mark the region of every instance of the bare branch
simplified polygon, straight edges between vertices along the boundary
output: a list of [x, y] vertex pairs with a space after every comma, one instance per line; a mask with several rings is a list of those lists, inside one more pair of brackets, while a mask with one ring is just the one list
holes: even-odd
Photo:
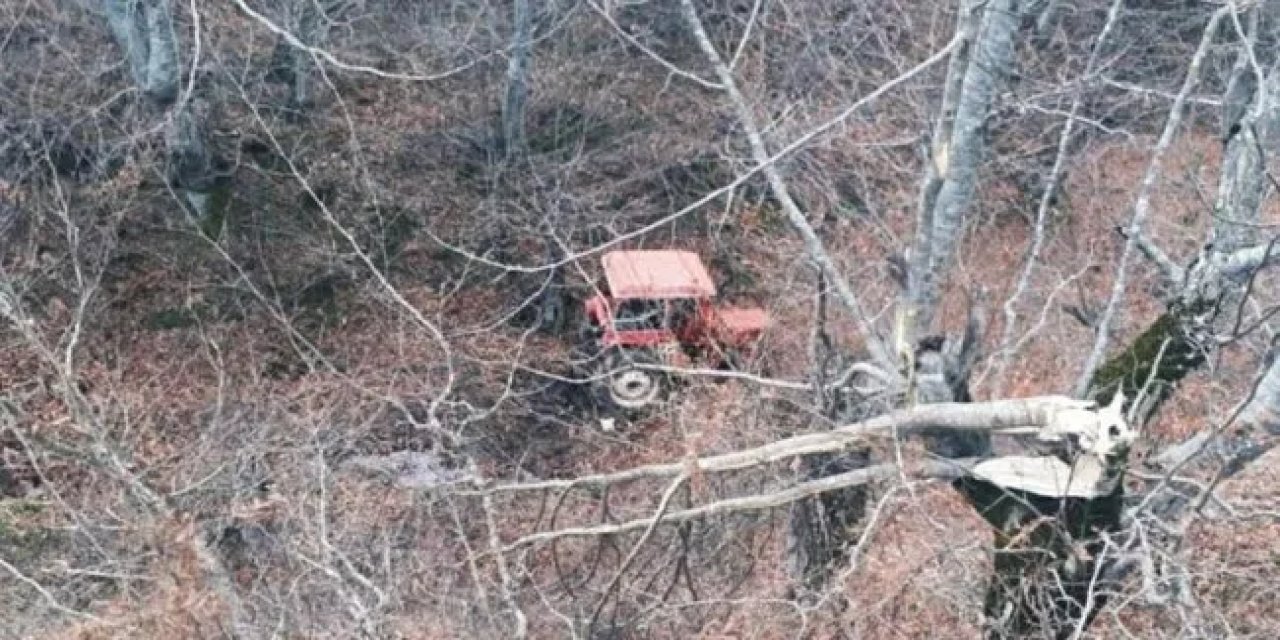
[[[922, 405], [885, 414], [862, 422], [841, 426], [829, 431], [800, 435], [750, 449], [700, 458], [694, 463], [703, 472], [722, 472], [748, 468], [806, 455], [837, 452], [865, 438], [891, 436], [894, 431], [905, 436], [925, 429], [980, 430], [1011, 434], [1035, 433], [1054, 424], [1058, 417], [1068, 412], [1091, 411], [1094, 403], [1061, 396], [1039, 396], [981, 403], [941, 403]], [[642, 479], [671, 477], [684, 471], [690, 462], [682, 462], [647, 465], [618, 472], [583, 476], [572, 479], [494, 486], [481, 492], [526, 492], [614, 484]]]
[[387, 79], [409, 81], [438, 81], [460, 73], [477, 65], [498, 53], [494, 52], [480, 56], [454, 68], [439, 73], [425, 75], [388, 72], [372, 67], [344, 62], [325, 49], [308, 45], [288, 30], [278, 25], [262, 14], [256, 11], [243, 0], [233, 0], [238, 8], [248, 16], [282, 38], [291, 46], [304, 51], [312, 56], [324, 60], [336, 68], [351, 72], [363, 73]]
[[[1177, 95], [1127, 82], [1115, 80], [1106, 76], [1102, 78], [1103, 83], [1109, 86], [1131, 92], [1154, 96], [1173, 101], [1178, 99]], [[1223, 103], [1219, 99], [1202, 96], [1187, 95], [1184, 99], [1186, 103], [1215, 107], [1221, 107]]]
[[25, 584], [37, 592], [52, 609], [80, 618], [99, 621], [97, 617], [87, 613], [70, 608], [64, 605], [40, 583], [26, 575], [0, 556], [0, 566], [13, 576], [13, 578]]
[[[1058, 140], [1057, 153], [1038, 206], [1031, 245], [1013, 292], [1003, 305], [1004, 321], [998, 353], [1001, 359], [996, 376], [997, 389], [1002, 387], [1007, 364], [1013, 355], [1010, 349], [1017, 323], [1017, 306], [1028, 287], [1040, 256], [1046, 235], [1045, 228], [1050, 206], [1058, 186], [1085, 89], [1079, 88], [1075, 94]], [[1086, 78], [1092, 74], [1100, 54], [1120, 15], [1125, 0], [1115, 0], [1112, 4], [1103, 27], [1091, 51], [1082, 74]], [[1051, 0], [1042, 13], [1037, 24], [1038, 30], [1043, 31], [1053, 13], [1056, 3]]]
[[1102, 361], [1109, 343], [1111, 328], [1123, 310], [1124, 298], [1129, 276], [1129, 268], [1133, 255], [1138, 249], [1139, 238], [1149, 215], [1151, 194], [1160, 175], [1164, 155], [1176, 135], [1185, 111], [1186, 98], [1198, 81], [1200, 69], [1223, 17], [1230, 11], [1230, 7], [1223, 7], [1214, 12], [1204, 30], [1201, 41], [1190, 63], [1181, 89], [1171, 108], [1168, 119], [1154, 150], [1139, 190], [1132, 217], [1126, 231], [1128, 236], [1117, 270], [1109, 301], [1099, 322], [1094, 343], [1074, 387], [1076, 396], [1082, 396], [1089, 390], [1094, 373]]
[[859, 328], [874, 359], [887, 371], [897, 371], [896, 360], [877, 332], [861, 301], [824, 247], [822, 241], [790, 194], [787, 184], [775, 163], [771, 162], [771, 156], [748, 102], [741, 92], [732, 73], [710, 40], [691, 0], [682, 0], [681, 4], [685, 19], [692, 30], [701, 49], [713, 67], [732, 103], [748, 140], [754, 160], [763, 170], [774, 196], [782, 207], [789, 221], [803, 239], [810, 257], [821, 269], [832, 285], [838, 297], [852, 315]]
[[610, 13], [593, 0], [588, 0], [589, 6], [607, 22], [620, 37], [673, 74], [691, 81], [705, 88], [719, 90], [724, 88], [719, 84], [705, 79], [695, 73], [682, 69], [645, 45], [619, 25]]
[[1158, 246], [1142, 232], [1138, 232], [1135, 237], [1135, 246], [1144, 256], [1158, 267], [1166, 281], [1170, 283], [1182, 283], [1186, 277], [1184, 269], [1178, 265]]
[[[900, 470], [896, 464], [881, 464], [801, 483], [786, 489], [771, 493], [721, 500], [697, 507], [611, 525], [569, 528], [532, 534], [520, 538], [504, 547], [504, 552], [510, 552], [523, 547], [570, 537], [590, 537], [615, 534], [644, 529], [650, 530], [658, 524], [668, 524], [736, 512], [765, 510], [779, 507], [823, 493], [866, 484], [898, 475]], [[967, 460], [924, 461], [912, 475], [920, 478], [951, 479], [962, 475], [973, 462]]]

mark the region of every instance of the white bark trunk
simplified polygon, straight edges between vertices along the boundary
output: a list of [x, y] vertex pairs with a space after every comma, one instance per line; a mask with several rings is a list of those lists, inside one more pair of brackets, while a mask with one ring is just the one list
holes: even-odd
[[[956, 95], [954, 120], [948, 125], [949, 96], [945, 96], [940, 132], [948, 137], [938, 141], [933, 150], [933, 167], [929, 168], [918, 220], [924, 229], [918, 229], [911, 259], [908, 299], [908, 340], [931, 328], [939, 298], [942, 277], [954, 262], [954, 255], [963, 227], [964, 219], [976, 190], [979, 168], [986, 150], [985, 125], [1001, 84], [1014, 64], [1014, 39], [1020, 23], [1019, 3], [1015, 0], [992, 0], [984, 6], [967, 5], [961, 11], [981, 11], [980, 26], [969, 48], [968, 60], [959, 62], [964, 65], [963, 79]], [[969, 16], [961, 16], [961, 29], [970, 28]], [[952, 90], [953, 79], [948, 82], [948, 93]]]
[[1258, 385], [1253, 399], [1245, 408], [1239, 418], [1243, 423], [1271, 438], [1280, 436], [1280, 351], [1271, 354], [1271, 363]]
[[528, 80], [531, 52], [531, 21], [529, 0], [514, 0], [513, 15], [514, 29], [507, 72], [507, 85], [502, 110], [503, 139], [508, 157], [525, 152], [525, 110], [528, 93]]
[[[136, 84], [156, 105], [168, 108], [177, 97], [181, 78], [170, 0], [104, 0], [103, 5], [112, 34], [124, 53]], [[171, 112], [165, 138], [169, 153], [167, 177], [197, 217], [206, 221], [225, 201], [225, 194], [217, 191], [219, 177], [216, 170], [216, 159], [208, 145], [203, 130], [204, 124], [191, 99], [186, 98]]]
[[[1267, 161], [1263, 150], [1274, 150], [1280, 142], [1280, 62], [1271, 68], [1262, 82], [1240, 78], [1255, 78], [1255, 69], [1249, 65], [1238, 65], [1224, 107], [1225, 148], [1217, 199], [1215, 203], [1214, 248], [1221, 251], [1233, 251], [1255, 242], [1259, 211], [1267, 189]], [[1233, 111], [1245, 111], [1237, 121], [1233, 116]], [[1236, 101], [1246, 98], [1247, 102], [1239, 105]]]
[[179, 84], [179, 74], [172, 16], [169, 0], [104, 0], [103, 5], [109, 26], [115, 39], [123, 49], [135, 82], [150, 99], [162, 104], [167, 104], [176, 98]]

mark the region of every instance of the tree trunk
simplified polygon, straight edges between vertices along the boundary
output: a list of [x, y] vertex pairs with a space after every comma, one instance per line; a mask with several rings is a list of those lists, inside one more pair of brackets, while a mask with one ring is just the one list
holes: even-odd
[[1280, 353], [1274, 348], [1270, 355], [1271, 361], [1257, 387], [1254, 397], [1241, 414], [1240, 421], [1253, 427], [1271, 438], [1280, 436]]
[[170, 182], [182, 195], [205, 234], [215, 238], [220, 233], [230, 193], [230, 183], [220, 169], [219, 160], [206, 144], [207, 136], [203, 125], [205, 118], [198, 112], [196, 103], [188, 103], [172, 114], [170, 126], [166, 132], [166, 139], [169, 152], [169, 165], [167, 175]]
[[[921, 199], [915, 243], [911, 256], [905, 327], [908, 340], [930, 330], [939, 300], [941, 279], [950, 267], [977, 184], [978, 171], [986, 151], [985, 126], [999, 89], [1014, 66], [1015, 38], [1020, 25], [1021, 9], [1017, 0], [993, 0], [985, 3], [964, 2], [959, 28], [963, 31], [973, 29], [975, 20], [977, 30], [968, 46], [956, 55], [950, 68], [938, 131]], [[963, 74], [956, 92], [955, 85], [959, 73]]]
[[[295, 114], [300, 115], [309, 110], [314, 104], [313, 76], [315, 64], [315, 59], [310, 51], [283, 43], [287, 48], [287, 58], [289, 66], [290, 94], [288, 106]], [[322, 12], [323, 7], [315, 0], [296, 0], [292, 16], [296, 34], [300, 41], [311, 47], [323, 47], [328, 39], [329, 17]]]
[[[1119, 478], [1112, 492], [1096, 497], [1049, 496], [997, 485], [979, 478], [965, 477], [952, 484], [994, 528], [993, 571], [984, 602], [988, 638], [1072, 637], [1078, 629], [1086, 628], [1107, 600], [1103, 569], [1115, 559], [1104, 557], [1105, 536], [1123, 528], [1125, 459], [1112, 461]], [[1108, 405], [1119, 392], [1128, 400], [1121, 406], [1127, 415], [1137, 414], [1132, 424], [1143, 425], [1186, 375], [1204, 362], [1202, 346], [1185, 328], [1178, 312], [1171, 309], [1135, 340], [1133, 344], [1097, 369], [1089, 395]]]
[[514, 0], [513, 21], [514, 29], [507, 72], [507, 83], [502, 109], [502, 131], [505, 148], [508, 158], [525, 153], [526, 148], [525, 123], [525, 115], [528, 92], [528, 78], [531, 54], [531, 21], [529, 0]]
[[163, 106], [171, 103], [177, 96], [180, 77], [172, 17], [169, 0], [104, 0], [104, 10], [113, 36], [124, 52], [135, 83], [150, 99]]
[[[868, 486], [856, 486], [824, 493], [792, 503], [788, 515], [786, 550], [788, 573], [800, 590], [795, 596], [807, 600], [820, 592], [832, 570], [845, 562], [850, 541], [860, 538], [863, 518], [870, 493]], [[842, 403], [839, 392], [829, 388], [834, 372], [832, 368], [840, 362], [827, 328], [827, 279], [819, 268], [817, 272], [813, 330], [810, 336], [811, 375], [814, 392], [814, 404], [821, 419], [813, 421], [813, 426], [856, 420]], [[841, 453], [809, 456], [798, 459], [798, 475], [801, 481], [809, 481], [868, 467], [871, 463], [870, 448], [863, 445]]]
[[[847, 561], [848, 548], [861, 537], [870, 489], [866, 486], [856, 486], [824, 493], [792, 503], [788, 516], [786, 555], [788, 573], [800, 590], [795, 595], [806, 601], [822, 590], [831, 574]], [[871, 463], [869, 448], [858, 447], [848, 453], [807, 456], [800, 460], [800, 481], [810, 481], [868, 467]]]
[[157, 109], [171, 108], [165, 135], [168, 157], [166, 176], [206, 233], [219, 231], [229, 194], [229, 185], [219, 170], [220, 162], [208, 145], [204, 124], [207, 114], [200, 111], [194, 97], [186, 96], [177, 104], [181, 75], [170, 0], [104, 0], [104, 8], [112, 35], [125, 54], [134, 81]]
[[[1263, 144], [1274, 144], [1280, 118], [1280, 75], [1273, 68], [1257, 91], [1247, 78], [1256, 72], [1242, 51], [1224, 101], [1225, 150], [1213, 233], [1217, 243], [1187, 269], [1178, 268], [1156, 248], [1147, 249], [1175, 286], [1166, 311], [1128, 346], [1095, 370], [1089, 381], [1087, 395], [1105, 403], [1119, 391], [1135, 405], [1125, 409], [1139, 426], [1150, 421], [1180, 382], [1205, 362], [1216, 346], [1215, 332], [1236, 322], [1232, 316], [1248, 274], [1274, 260], [1271, 247], [1249, 246], [1267, 186]], [[956, 485], [997, 530], [993, 577], [985, 604], [990, 637], [1069, 637], [1086, 627], [1105, 601], [1105, 584], [1117, 578], [1111, 569], [1117, 559], [1102, 557], [1102, 533], [1118, 531], [1123, 525], [1123, 483], [1110, 495], [1091, 499], [1055, 498], [1012, 492], [969, 477]], [[1211, 434], [1203, 434], [1165, 454], [1169, 468], [1207, 450], [1217, 452], [1224, 463], [1218, 477], [1231, 474], [1273, 446], [1280, 429], [1280, 364], [1273, 361], [1259, 380], [1254, 396], [1239, 415], [1245, 429], [1211, 447]], [[1163, 501], [1162, 513], [1167, 517], [1186, 506], [1186, 500]]]
[[1112, 494], [1095, 498], [1055, 498], [998, 486], [978, 478], [964, 477], [953, 484], [968, 499], [995, 530], [992, 576], [984, 602], [988, 638], [1069, 637], [1097, 613], [1104, 597], [1099, 593], [1095, 577], [1098, 572], [1097, 561], [1105, 545], [1100, 533], [1116, 531], [1120, 526], [1123, 503], [1122, 483]]
[[329, 0], [288, 0], [280, 4], [279, 23], [303, 46], [296, 46], [283, 36], [279, 38], [272, 55], [268, 79], [287, 84], [289, 92], [286, 102], [287, 114], [292, 118], [300, 118], [314, 106], [315, 96], [313, 85], [315, 81], [316, 59], [310, 48], [320, 48], [326, 45], [333, 12], [339, 8], [336, 3]]
[[1264, 150], [1275, 149], [1280, 140], [1280, 60], [1273, 62], [1265, 77], [1260, 79], [1248, 47], [1258, 50], [1259, 30], [1258, 18], [1256, 11], [1250, 24], [1251, 33], [1239, 52], [1223, 99], [1222, 130], [1224, 152], [1216, 202], [1212, 241], [1216, 251], [1234, 251], [1256, 242], [1256, 227], [1250, 226], [1257, 222], [1261, 204], [1266, 192], [1266, 160]]

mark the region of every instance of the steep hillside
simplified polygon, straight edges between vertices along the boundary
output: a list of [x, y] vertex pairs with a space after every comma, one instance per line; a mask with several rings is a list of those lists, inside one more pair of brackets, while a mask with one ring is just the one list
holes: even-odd
[[[1204, 240], [1266, 245], [1280, 225], [1280, 205], [1268, 186], [1248, 219], [1221, 204], [1240, 152], [1221, 129], [1254, 63], [1253, 96], [1275, 78], [1274, 0], [1213, 17], [1216, 6], [1145, 2], [1012, 3], [1011, 61], [972, 124], [974, 194], [959, 210], [954, 254], [937, 257], [941, 293], [934, 320], [910, 336], [902, 301], [916, 299], [920, 231], [932, 180], [955, 181], [962, 158], [940, 133], [968, 125], [953, 107], [963, 63], [982, 67], [996, 19], [973, 3], [855, 1], [433, 2], [297, 0], [212, 2], [35, 0], [0, 6], [0, 570], [0, 635], [6, 637], [789, 638], [974, 637], [999, 626], [983, 614], [995, 534], [958, 491], [914, 472], [939, 458], [928, 441], [874, 438], [820, 463], [801, 457], [716, 475], [698, 469], [697, 457], [751, 448], [917, 403], [914, 372], [906, 392], [864, 393], [880, 341], [917, 358], [935, 334], [952, 346], [978, 310], [984, 318], [959, 402], [1074, 393], [1101, 325], [1109, 358], [1121, 354], [1180, 301], [1180, 284], [1129, 246], [1136, 202], [1150, 202], [1142, 237], [1187, 271], [1212, 255]], [[1137, 566], [1104, 588], [1084, 637], [1271, 637], [1280, 632], [1266, 597], [1277, 579], [1275, 457], [1209, 447], [1183, 469], [1157, 466], [1156, 455], [1198, 433], [1244, 434], [1259, 454], [1273, 445], [1258, 382], [1274, 359], [1277, 273], [1256, 269], [1218, 298], [1201, 367], [1179, 376], [1143, 430], [1127, 466], [1130, 507], [1167, 485], [1183, 493], [1176, 521], [1112, 530], [1103, 559]], [[604, 251], [645, 248], [692, 249], [709, 265], [726, 302], [763, 305], [772, 320], [754, 353], [723, 372], [703, 360], [662, 370], [672, 392], [641, 413], [612, 409], [580, 367], [582, 304], [601, 284]], [[867, 488], [617, 532], [584, 531], [782, 488], [873, 462], [899, 465]], [[799, 505], [817, 508], [831, 530], [807, 531], [840, 549], [821, 587], [809, 589], [794, 565]], [[578, 484], [535, 493], [494, 487], [584, 477], [664, 462], [687, 465], [683, 483]], [[744, 99], [737, 105], [690, 27], [691, 8]], [[1270, 185], [1266, 100], [1251, 128]], [[858, 297], [866, 318], [853, 314], [813, 247]], [[1254, 422], [1234, 421], [1237, 405], [1263, 406]], [[570, 534], [526, 544], [525, 536], [568, 529]], [[774, 160], [758, 163], [753, 128]], [[519, 8], [530, 12], [527, 41], [520, 40]], [[1110, 317], [1105, 310], [1118, 281], [1123, 296]], [[1170, 113], [1186, 114], [1165, 141]], [[844, 388], [822, 388], [848, 369]]]

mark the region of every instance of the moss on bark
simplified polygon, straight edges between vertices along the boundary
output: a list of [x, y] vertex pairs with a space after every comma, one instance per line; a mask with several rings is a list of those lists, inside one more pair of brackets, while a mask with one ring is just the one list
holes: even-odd
[[1143, 420], [1154, 412], [1183, 378], [1205, 362], [1205, 354], [1197, 341], [1186, 328], [1204, 308], [1172, 307], [1156, 320], [1125, 349], [1112, 357], [1097, 370], [1090, 386], [1090, 395], [1101, 404], [1108, 404], [1119, 388], [1130, 402], [1135, 399], [1150, 382], [1151, 387], [1147, 391], [1148, 402]]

